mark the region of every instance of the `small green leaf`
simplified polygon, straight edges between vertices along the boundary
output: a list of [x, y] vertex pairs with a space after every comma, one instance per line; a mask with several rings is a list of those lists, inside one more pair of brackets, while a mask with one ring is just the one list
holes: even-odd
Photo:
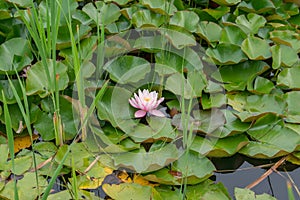
[[283, 44], [291, 47], [298, 53], [300, 50], [300, 45], [299, 34], [294, 31], [290, 30], [275, 30], [269, 33], [271, 38], [270, 39], [277, 43], [278, 44]]
[[296, 63], [299, 59], [296, 51], [290, 47], [285, 45], [275, 45], [271, 47], [272, 57], [272, 67], [273, 69], [277, 69], [282, 66], [290, 67]]
[[238, 26], [234, 25], [229, 25], [224, 27], [221, 33], [220, 42], [221, 43], [229, 43], [237, 45], [241, 45], [244, 40], [245, 39], [247, 38], [247, 34], [241, 30]]
[[258, 13], [258, 14], [262, 13], [266, 13], [270, 11], [274, 11], [275, 9], [275, 7], [272, 1], [270, 0], [252, 0], [248, 1], [242, 1], [238, 6], [238, 8], [244, 11], [251, 13]]
[[146, 60], [142, 58], [133, 56], [122, 56], [110, 61], [110, 62], [106, 63], [104, 67], [103, 68], [108, 71], [112, 80], [120, 84], [123, 84], [131, 82], [137, 82], [145, 78], [146, 74], [150, 72], [151, 68], [150, 63]]
[[279, 74], [277, 80], [277, 85], [285, 87], [291, 89], [299, 89], [300, 87], [300, 80], [298, 74], [299, 76], [300, 71], [300, 67], [295, 67], [291, 68], [283, 69]]
[[162, 15], [155, 13], [149, 10], [140, 10], [136, 12], [132, 15], [132, 24], [139, 28], [144, 27], [158, 27], [164, 23], [165, 21]]
[[236, 19], [235, 21], [238, 26], [247, 34], [252, 33], [250, 34], [254, 34], [258, 33], [259, 28], [264, 26], [267, 21], [266, 20], [263, 16], [258, 15], [254, 13], [250, 13], [247, 15], [247, 19], [245, 15], [239, 15]]
[[218, 25], [216, 23], [204, 21], [201, 21], [199, 25], [198, 26], [196, 33], [199, 35], [209, 43], [211, 43], [219, 41], [221, 36], [221, 32], [222, 28]]
[[0, 45], [0, 57], [1, 63], [0, 70], [0, 74], [6, 74], [6, 73], [10, 74], [14, 74], [15, 70], [20, 71], [26, 66], [31, 64], [31, 62], [33, 58], [30, 45], [28, 41], [28, 40], [21, 38], [13, 38], [9, 40]]
[[154, 12], [164, 15], [168, 14], [169, 15], [173, 15], [173, 13], [177, 11], [176, 7], [171, 3], [165, 0], [141, 0], [140, 3], [145, 6], [147, 7]]
[[287, 93], [286, 92], [285, 96], [287, 104], [287, 108], [286, 113], [287, 111], [287, 116], [286, 121], [290, 123], [300, 123], [300, 109], [299, 105], [300, 93], [299, 91], [292, 91]]
[[174, 25], [177, 26], [182, 27], [187, 30], [191, 32], [195, 32], [197, 30], [197, 26], [199, 22], [199, 18], [197, 14], [195, 12], [189, 11], [178, 11], [171, 17], [170, 21], [170, 25]]
[[251, 200], [249, 199], [254, 200], [275, 200], [277, 199], [267, 194], [256, 195], [254, 192], [248, 189], [235, 188], [234, 194], [235, 193], [236, 200]]
[[271, 55], [270, 47], [266, 40], [261, 39], [257, 37], [251, 36], [250, 36], [242, 42], [241, 47], [244, 53], [247, 54], [248, 57], [253, 60], [264, 60], [272, 56]]
[[247, 87], [248, 90], [254, 93], [263, 94], [268, 94], [274, 89], [274, 85], [273, 82], [268, 79], [258, 76], [254, 81], [253, 83], [249, 83]]
[[209, 48], [206, 50], [206, 54], [217, 64], [223, 65], [236, 64], [244, 61], [248, 59], [241, 49], [240, 46], [234, 44], [222, 43], [221, 42], [214, 50], [213, 48]]
[[91, 3], [86, 4], [82, 9], [94, 22], [96, 24], [100, 24], [107, 25], [116, 21], [117, 21], [121, 14], [120, 12], [120, 8], [116, 5], [112, 3], [106, 4], [105, 3], [101, 1], [97, 1], [95, 4]]
[[242, 1], [240, 0], [212, 0], [215, 2], [220, 5], [225, 6], [230, 6], [238, 4], [238, 3]]
[[51, 79], [51, 84], [53, 83], [53, 79], [57, 82], [58, 86], [58, 90], [63, 90], [67, 87], [69, 79], [67, 73], [67, 67], [61, 62], [57, 62], [56, 71], [56, 77], [53, 77], [53, 73], [54, 69], [53, 62], [50, 60], [47, 61], [47, 66], [43, 66], [43, 62], [38, 62], [35, 64], [27, 71], [26, 88], [27, 95], [30, 95], [37, 94], [42, 97], [44, 97], [50, 94], [50, 91], [53, 86], [49, 84], [49, 80], [47, 80], [47, 77], [45, 67], [47, 67], [48, 68]]

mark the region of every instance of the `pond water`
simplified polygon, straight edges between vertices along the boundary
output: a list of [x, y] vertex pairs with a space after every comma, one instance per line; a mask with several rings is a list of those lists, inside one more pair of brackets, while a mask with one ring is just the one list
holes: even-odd
[[[257, 185], [250, 189], [257, 194], [267, 193], [273, 196], [279, 200], [288, 200], [287, 187], [287, 180], [289, 180], [288, 175], [292, 178], [296, 185], [299, 189], [300, 183], [300, 167], [288, 172], [282, 171], [274, 172]], [[255, 167], [251, 164], [249, 162], [245, 161], [237, 170], [231, 173], [215, 173], [216, 178], [216, 182], [222, 182], [227, 189], [231, 196], [233, 197], [234, 192], [234, 188], [237, 187], [244, 188], [255, 181], [267, 171], [267, 170]], [[295, 199], [299, 199], [299, 197], [294, 190]]]

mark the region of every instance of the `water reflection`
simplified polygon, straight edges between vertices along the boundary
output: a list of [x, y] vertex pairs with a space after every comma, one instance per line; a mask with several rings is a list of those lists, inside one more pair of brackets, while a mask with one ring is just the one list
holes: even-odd
[[[215, 173], [216, 178], [216, 182], [222, 182], [225, 186], [232, 197], [234, 196], [234, 188], [237, 187], [244, 188], [255, 181], [266, 172], [267, 168], [263, 169], [254, 166], [261, 165], [266, 166], [271, 163], [274, 163], [278, 160], [254, 160], [238, 155], [229, 158], [213, 159], [212, 160], [217, 167], [218, 171], [223, 173]], [[283, 166], [287, 170], [292, 170], [287, 172], [282, 167], [278, 169], [278, 173], [274, 172], [257, 185], [251, 189], [253, 191], [257, 194], [267, 193], [273, 196], [279, 200], [288, 200], [287, 187], [286, 182], [289, 180], [288, 175], [292, 178], [298, 188], [300, 187], [300, 168], [294, 165], [287, 163]], [[294, 191], [295, 197], [296, 199], [300, 199], [299, 195]], [[233, 169], [238, 169], [233, 172], [231, 170]]]

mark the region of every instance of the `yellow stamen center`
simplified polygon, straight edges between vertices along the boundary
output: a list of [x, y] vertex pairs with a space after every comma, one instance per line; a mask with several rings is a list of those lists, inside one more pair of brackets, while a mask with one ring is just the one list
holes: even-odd
[[150, 97], [144, 97], [144, 101], [148, 102], [152, 99]]

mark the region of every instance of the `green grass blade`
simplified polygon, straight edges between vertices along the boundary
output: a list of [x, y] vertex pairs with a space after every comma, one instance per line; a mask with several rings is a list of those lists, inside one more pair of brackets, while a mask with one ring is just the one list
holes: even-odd
[[[6, 130], [8, 141], [9, 150], [12, 166], [12, 171], [15, 172], [14, 154], [14, 138], [12, 130], [11, 118], [9, 112], [7, 102], [3, 91], [2, 89], [2, 94], [4, 106], [4, 116], [5, 120]], [[17, 182], [15, 176], [14, 178], [14, 199], [17, 200], [19, 199], [18, 191], [17, 186]]]

